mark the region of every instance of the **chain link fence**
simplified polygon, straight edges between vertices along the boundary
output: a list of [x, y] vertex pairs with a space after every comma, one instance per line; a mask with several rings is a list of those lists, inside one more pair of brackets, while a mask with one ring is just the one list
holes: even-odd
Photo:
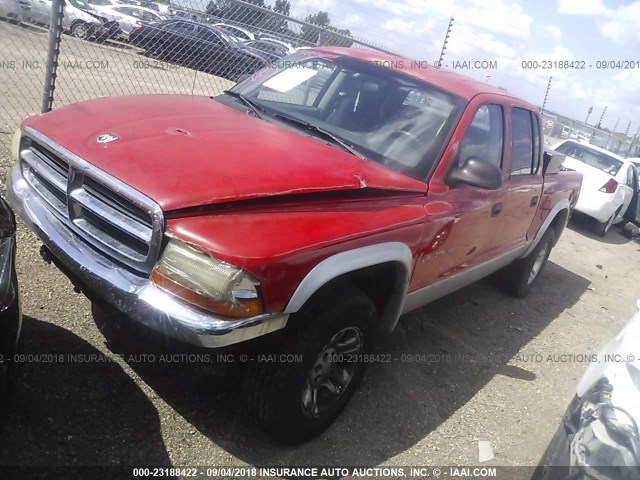
[[12, 5], [12, 11], [0, 8], [0, 77], [0, 147], [8, 148], [13, 131], [24, 117], [71, 103], [96, 97], [133, 94], [188, 94], [213, 96], [229, 88], [243, 76], [254, 72], [301, 48], [322, 45], [350, 47], [387, 51], [382, 47], [352, 37], [348, 30], [339, 30], [328, 25], [328, 18], [317, 18], [317, 25], [275, 11], [238, 0], [181, 0], [181, 5], [145, 0], [0, 0], [3, 4]]
[[[180, 5], [153, 0], [0, 0], [0, 46], [0, 103], [0, 148], [8, 149], [12, 132], [22, 118], [52, 108], [96, 97], [133, 94], [185, 94], [214, 96], [229, 88], [243, 76], [254, 72], [301, 48], [323, 45], [349, 47], [395, 53], [378, 45], [356, 38], [348, 31], [331, 27], [328, 16], [314, 15], [312, 23], [290, 16], [284, 2], [276, 2], [275, 7], [265, 8], [240, 0], [178, 0]], [[552, 140], [568, 138], [581, 139], [624, 156], [640, 156], [639, 138], [606, 131], [545, 111], [545, 134]]]
[[640, 156], [640, 143], [638, 134], [640, 130], [633, 136], [618, 132], [616, 133], [598, 128], [587, 124], [583, 122], [571, 119], [549, 112], [543, 112], [544, 132], [547, 137], [558, 141], [566, 139], [572, 139], [590, 143], [591, 144], [600, 147], [617, 154], [625, 158]]

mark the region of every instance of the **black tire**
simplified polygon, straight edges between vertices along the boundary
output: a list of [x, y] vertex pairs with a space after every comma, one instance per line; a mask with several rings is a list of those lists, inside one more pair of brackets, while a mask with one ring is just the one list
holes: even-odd
[[[367, 363], [343, 356], [344, 362], [331, 362], [331, 353], [339, 351], [328, 348], [335, 340], [338, 345], [342, 338], [346, 347], [352, 337], [354, 342], [361, 340], [358, 354], [364, 355], [370, 352], [373, 344], [375, 323], [377, 315], [373, 301], [361, 291], [352, 287], [331, 290], [330, 295], [322, 295], [290, 319], [290, 329], [278, 341], [272, 352], [277, 359], [283, 354], [301, 355], [300, 361], [286, 362], [253, 362], [246, 373], [243, 387], [249, 414], [260, 427], [279, 441], [286, 443], [300, 442], [315, 436], [328, 427], [339, 414], [355, 391], [363, 375]], [[330, 366], [318, 372], [322, 358], [329, 361]], [[313, 389], [317, 392], [315, 396], [317, 409], [313, 409], [310, 393]], [[339, 375], [345, 384], [336, 388], [335, 375]], [[331, 394], [328, 384], [339, 393]], [[349, 380], [346, 371], [352, 372]]]
[[614, 222], [619, 213], [620, 209], [613, 213], [613, 215], [605, 222], [601, 222], [595, 221], [594, 227], [594, 231], [597, 235], [601, 237], [605, 237], [608, 233], [613, 225], [613, 221]]
[[165, 44], [161, 41], [153, 39], [145, 48], [144, 56], [158, 60], [164, 60], [166, 57], [166, 48]]
[[80, 21], [75, 23], [71, 26], [70, 32], [73, 37], [84, 40], [88, 40], [91, 36], [93, 32], [92, 26], [84, 22]]
[[504, 270], [502, 280], [502, 287], [508, 293], [518, 298], [524, 298], [531, 290], [539, 278], [546, 265], [548, 258], [556, 240], [556, 234], [553, 227], [549, 227], [539, 242], [527, 257], [516, 261]]

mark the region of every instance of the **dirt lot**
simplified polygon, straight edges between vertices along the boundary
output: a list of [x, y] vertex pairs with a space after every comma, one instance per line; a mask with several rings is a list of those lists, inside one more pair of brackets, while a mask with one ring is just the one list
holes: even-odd
[[[484, 465], [536, 465], [552, 436], [587, 364], [572, 357], [597, 352], [634, 313], [640, 279], [637, 263], [639, 246], [615, 230], [604, 240], [592, 236], [588, 219], [574, 218], [555, 250], [537, 288], [526, 300], [516, 300], [500, 292], [491, 277], [404, 317], [395, 332], [383, 341], [379, 351], [392, 353], [393, 362], [371, 365], [362, 386], [338, 421], [318, 439], [291, 448], [275, 444], [244, 418], [234, 381], [218, 374], [219, 369], [205, 364], [147, 362], [138, 354], [163, 351], [160, 339], [139, 338], [140, 331], [103, 329], [101, 319], [94, 320], [89, 300], [75, 293], [66, 277], [39, 257], [39, 241], [21, 225], [19, 231], [18, 271], [23, 295], [25, 354], [34, 357], [24, 365], [23, 378], [6, 426], [0, 435], [0, 465], [359, 465], [478, 465], [478, 440], [490, 441], [496, 458]], [[0, 175], [3, 179], [11, 165], [8, 151], [9, 133], [0, 133]], [[49, 354], [81, 354], [85, 362], [52, 362]], [[408, 363], [406, 354], [424, 354], [424, 359]], [[0, 23], [0, 33], [14, 27]]]

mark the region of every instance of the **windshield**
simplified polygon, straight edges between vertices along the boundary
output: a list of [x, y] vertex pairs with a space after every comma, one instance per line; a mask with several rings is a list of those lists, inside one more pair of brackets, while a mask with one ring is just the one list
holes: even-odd
[[585, 145], [569, 141], [554, 149], [559, 152], [611, 175], [615, 176], [623, 165], [623, 162], [605, 153], [592, 149]]
[[361, 60], [308, 50], [278, 61], [233, 88], [264, 110], [269, 117], [279, 114], [298, 119], [318, 127], [338, 138], [368, 159], [385, 165], [394, 170], [424, 181], [441, 153], [466, 104], [463, 99], [413, 77]]
[[84, 9], [87, 10], [91, 8], [89, 4], [84, 0], [69, 0], [69, 3], [73, 6], [80, 9]]

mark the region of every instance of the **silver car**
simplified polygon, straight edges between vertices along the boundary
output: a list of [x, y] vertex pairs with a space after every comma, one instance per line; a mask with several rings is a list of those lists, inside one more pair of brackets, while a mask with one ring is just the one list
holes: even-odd
[[4, 18], [19, 23], [26, 20], [30, 15], [31, 8], [30, 5], [29, 0], [0, 0], [0, 18]]
[[[82, 0], [67, 0], [64, 5], [63, 28], [72, 35], [78, 38], [85, 39], [103, 34], [104, 26], [106, 19], [100, 19], [98, 15], [87, 12], [91, 9], [88, 4]], [[34, 23], [45, 25], [49, 25], [51, 18], [52, 4], [52, 0], [22, 0], [30, 3], [31, 7], [30, 20]]]

